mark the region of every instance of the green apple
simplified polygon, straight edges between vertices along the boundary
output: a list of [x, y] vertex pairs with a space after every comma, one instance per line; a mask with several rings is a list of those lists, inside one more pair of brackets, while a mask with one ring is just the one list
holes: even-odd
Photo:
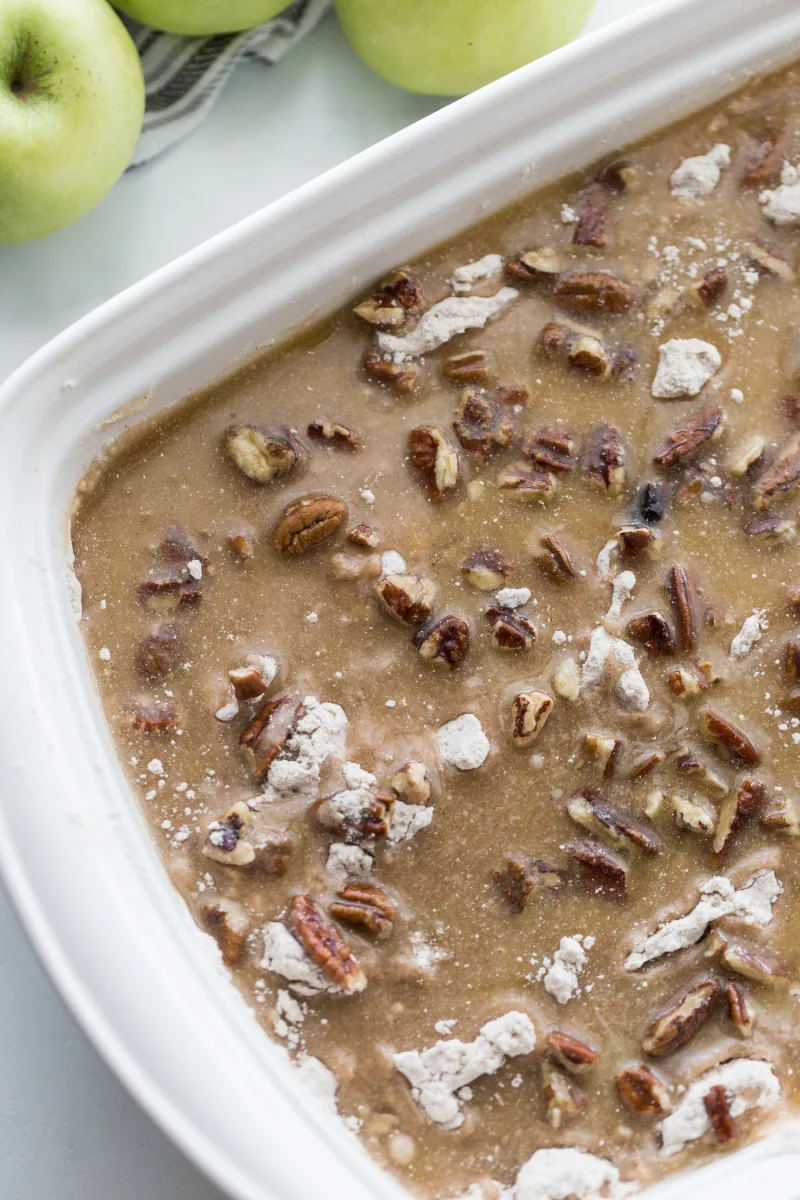
[[336, 8], [342, 25], [355, 50], [373, 70], [391, 82], [409, 91], [440, 95], [463, 95], [541, 56], [572, 39], [581, 30], [594, 0], [336, 0]]
[[286, 8], [290, 0], [113, 0], [118, 10], [141, 22], [158, 29], [185, 35], [208, 35], [249, 29], [268, 20]]
[[144, 106], [144, 86], [138, 54], [123, 24], [105, 0], [0, 0], [0, 242], [21, 242], [45, 236], [74, 221], [94, 207], [127, 166], [141, 128]]

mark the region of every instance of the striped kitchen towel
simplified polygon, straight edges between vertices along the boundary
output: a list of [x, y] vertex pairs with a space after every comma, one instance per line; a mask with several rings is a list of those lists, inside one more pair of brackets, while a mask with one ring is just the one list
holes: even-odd
[[314, 28], [331, 5], [331, 0], [294, 0], [284, 12], [257, 28], [240, 33], [201, 37], [185, 37], [159, 32], [130, 20], [125, 19], [141, 58], [146, 86], [146, 110], [142, 131], [129, 169], [142, 165], [169, 148], [193, 130], [207, 115], [236, 64], [244, 57], [275, 65], [301, 39]]

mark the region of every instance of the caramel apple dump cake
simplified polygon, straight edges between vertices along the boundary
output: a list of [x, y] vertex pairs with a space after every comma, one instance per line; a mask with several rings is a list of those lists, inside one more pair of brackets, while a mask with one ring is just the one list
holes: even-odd
[[535, 195], [381, 280], [343, 312], [153, 422], [98, 463], [79, 491], [72, 529], [86, 640], [119, 751], [174, 882], [264, 1025], [372, 1154], [417, 1197], [525, 1200], [614, 1197], [759, 1136], [796, 1105], [800, 1000], [794, 922], [800, 914], [800, 570], [796, 543], [800, 470], [800, 73], [794, 69], [760, 83], [591, 171]]

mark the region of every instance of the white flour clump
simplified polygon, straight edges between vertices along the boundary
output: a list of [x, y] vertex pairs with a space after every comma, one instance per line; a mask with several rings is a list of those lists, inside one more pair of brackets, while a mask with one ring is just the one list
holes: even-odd
[[381, 578], [396, 574], [403, 575], [406, 571], [406, 561], [396, 550], [388, 550], [383, 553], [381, 559]]
[[434, 815], [434, 807], [410, 804], [397, 800], [392, 807], [390, 827], [387, 836], [387, 841], [391, 844], [396, 844], [410, 840], [418, 833], [430, 826]]
[[766, 610], [755, 610], [744, 622], [740, 630], [733, 638], [730, 649], [730, 658], [734, 660], [742, 660], [750, 653], [756, 643], [761, 640], [762, 633], [768, 626], [764, 618]]
[[601, 682], [609, 671], [618, 673], [614, 685], [614, 692], [619, 703], [628, 710], [644, 712], [648, 708], [650, 700], [649, 690], [641, 674], [632, 648], [622, 639], [612, 636], [603, 628], [599, 626], [591, 633], [589, 649], [583, 665], [581, 677], [581, 690], [595, 686]]
[[704, 199], [714, 191], [719, 182], [722, 168], [730, 165], [730, 149], [729, 145], [718, 143], [704, 155], [686, 158], [673, 172], [670, 181], [672, 195], [679, 198], [697, 201]]
[[725, 916], [735, 916], [748, 924], [763, 927], [772, 920], [772, 906], [784, 889], [772, 870], [762, 869], [754, 873], [741, 888], [735, 889], [729, 878], [722, 876], [711, 877], [700, 889], [700, 899], [693, 909], [684, 916], [660, 925], [657, 930], [637, 943], [624, 964], [626, 970], [632, 971], [659, 957], [696, 944], [702, 937], [711, 922]]
[[703, 1100], [712, 1087], [723, 1085], [731, 1117], [736, 1118], [752, 1107], [770, 1110], [779, 1102], [781, 1091], [779, 1082], [771, 1064], [760, 1059], [738, 1058], [706, 1073], [689, 1086], [677, 1108], [659, 1124], [662, 1141], [660, 1153], [664, 1157], [670, 1157], [678, 1153], [690, 1142], [702, 1136], [712, 1128]]
[[528, 603], [531, 598], [531, 591], [527, 588], [513, 588], [507, 587], [499, 590], [495, 596], [495, 602], [500, 607], [510, 608], [514, 609], [522, 606]]
[[775, 224], [781, 226], [792, 225], [800, 222], [800, 169], [784, 161], [781, 174], [781, 184], [777, 188], [764, 190], [758, 196], [764, 215]]
[[429, 1119], [446, 1129], [457, 1129], [464, 1119], [456, 1093], [479, 1077], [497, 1071], [506, 1058], [529, 1054], [535, 1048], [536, 1036], [533, 1024], [527, 1015], [518, 1011], [509, 1011], [502, 1016], [485, 1024], [472, 1042], [464, 1042], [458, 1039], [444, 1040], [420, 1052], [416, 1050], [398, 1053], [393, 1056], [395, 1066], [408, 1080], [412, 1087], [412, 1094]]
[[552, 961], [545, 959], [545, 964], [540, 970], [537, 978], [543, 978], [545, 990], [549, 993], [562, 1005], [579, 993], [579, 978], [587, 961], [586, 951], [594, 945], [595, 939], [578, 934], [571, 937], [563, 937]]
[[298, 1047], [301, 1038], [300, 1029], [305, 1019], [306, 1013], [303, 1008], [293, 996], [287, 990], [279, 990], [276, 999], [275, 1010], [277, 1018], [274, 1025], [274, 1031], [277, 1036], [285, 1040], [293, 1047]]
[[304, 949], [284, 925], [278, 922], [269, 922], [264, 929], [264, 956], [260, 964], [262, 968], [280, 975], [288, 981], [290, 989], [300, 995], [309, 996], [324, 991], [341, 991], [306, 954]]
[[358, 877], [368, 876], [371, 872], [374, 864], [372, 856], [358, 846], [339, 842], [335, 842], [330, 845], [326, 866], [327, 873], [336, 880], [343, 880], [349, 876]]
[[632, 598], [634, 589], [636, 585], [636, 576], [632, 571], [626, 570], [615, 577], [612, 584], [612, 597], [610, 606], [605, 619], [615, 620], [620, 617], [624, 604]]
[[346, 713], [338, 704], [321, 703], [314, 697], [305, 697], [303, 703], [304, 711], [280, 753], [271, 765], [267, 775], [267, 785], [264, 790], [264, 800], [271, 801], [289, 796], [316, 798], [322, 770], [332, 758], [344, 757], [349, 722]]
[[454, 292], [460, 294], [469, 293], [475, 284], [501, 274], [504, 268], [504, 258], [498, 254], [488, 254], [482, 258], [456, 268], [448, 282]]
[[598, 574], [601, 579], [605, 579], [610, 578], [613, 572], [612, 563], [612, 559], [619, 550], [619, 544], [615, 538], [608, 541], [603, 547], [597, 556], [596, 565]]
[[294, 1067], [304, 1086], [328, 1112], [338, 1115], [336, 1096], [338, 1088], [338, 1081], [333, 1073], [318, 1059], [310, 1055], [304, 1054], [296, 1062]]
[[488, 756], [490, 745], [478, 718], [473, 714], [465, 713], [440, 727], [434, 735], [437, 749], [442, 758], [448, 763], [461, 770], [473, 770], [481, 766]]
[[519, 1171], [513, 1191], [506, 1194], [509, 1200], [601, 1200], [619, 1200], [636, 1190], [636, 1185], [621, 1183], [618, 1169], [605, 1159], [576, 1148], [552, 1148], [537, 1150]]
[[483, 328], [489, 320], [502, 314], [516, 299], [519, 294], [515, 288], [503, 287], [491, 297], [465, 296], [447, 298], [433, 305], [420, 319], [415, 329], [406, 335], [378, 334], [377, 340], [380, 351], [397, 363], [420, 357], [470, 329]]
[[696, 338], [682, 339], [673, 338], [659, 347], [659, 364], [651, 389], [653, 397], [665, 399], [697, 395], [705, 384], [714, 376], [721, 366], [721, 355], [714, 345]]

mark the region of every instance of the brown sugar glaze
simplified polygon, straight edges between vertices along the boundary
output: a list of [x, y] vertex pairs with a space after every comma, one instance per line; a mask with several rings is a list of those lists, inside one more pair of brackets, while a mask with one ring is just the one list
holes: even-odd
[[[411, 391], [402, 392], [363, 371], [376, 333], [348, 309], [177, 407], [101, 463], [79, 494], [72, 531], [87, 647], [120, 755], [175, 885], [205, 928], [204, 906], [223, 896], [243, 905], [248, 933], [232, 975], [267, 1030], [274, 1029], [276, 996], [287, 982], [261, 966], [265, 923], [286, 920], [291, 896], [309, 893], [324, 913], [340, 884], [325, 871], [332, 835], [311, 820], [309, 799], [280, 802], [255, 819], [292, 839], [286, 874], [216, 862], [203, 853], [208, 822], [260, 791], [237, 741], [260, 701], [244, 702], [232, 722], [214, 716], [228, 700], [228, 673], [255, 652], [277, 659], [281, 674], [268, 690], [340, 704], [350, 720], [346, 757], [376, 776], [382, 789], [409, 758], [425, 763], [432, 781], [433, 821], [411, 840], [390, 846], [375, 841], [373, 877], [400, 910], [386, 939], [338, 926], [369, 981], [359, 994], [307, 997], [297, 1050], [324, 1061], [338, 1079], [338, 1110], [357, 1121], [367, 1150], [419, 1197], [451, 1197], [477, 1180], [511, 1184], [520, 1166], [541, 1146], [577, 1146], [612, 1160], [625, 1178], [646, 1182], [730, 1148], [709, 1132], [676, 1157], [660, 1157], [656, 1122], [627, 1111], [614, 1080], [627, 1065], [647, 1063], [679, 1102], [682, 1088], [708, 1068], [739, 1054], [770, 1060], [781, 1082], [780, 1115], [796, 1106], [796, 921], [800, 880], [789, 814], [773, 811], [800, 789], [791, 638], [798, 635], [796, 489], [787, 487], [760, 513], [753, 504], [759, 481], [800, 429], [800, 399], [795, 400], [800, 290], [794, 277], [798, 232], [765, 217], [759, 192], [777, 186], [781, 163], [800, 158], [800, 79], [791, 68], [625, 152], [623, 173], [596, 169], [539, 192], [407, 266], [429, 305], [449, 295], [453, 269], [495, 253], [511, 259], [536, 246], [555, 250], [561, 272], [608, 272], [639, 289], [622, 313], [565, 311], [549, 280], [497, 275], [476, 284], [471, 295], [487, 296], [510, 284], [520, 295], [499, 318], [426, 354]], [[611, 602], [612, 584], [597, 572], [597, 555], [623, 524], [641, 519], [636, 490], [652, 480], [666, 484], [666, 512], [638, 557], [611, 556], [611, 572], [633, 571], [635, 593], [608, 628], [632, 645], [651, 696], [645, 713], [620, 705], [609, 679], [572, 702], [555, 691], [552, 676], [569, 656], [579, 660]], [[722, 873], [740, 884], [759, 868], [773, 868], [785, 889], [763, 929], [723, 919], [719, 928], [769, 957], [777, 983], [737, 974], [706, 939], [633, 972], [622, 967], [635, 939], [693, 908], [702, 882]], [[390, 1055], [455, 1036], [470, 1042], [485, 1022], [511, 1009], [529, 1014], [537, 1030], [537, 1048], [473, 1082], [460, 1128], [446, 1131], [427, 1119]], [[375, 596], [377, 556], [399, 551], [412, 573], [436, 583], [434, 615], [459, 614], [470, 628], [470, 652], [455, 668], [423, 657]], [[565, 813], [569, 798], [592, 789], [611, 805], [644, 821], [661, 844], [651, 856], [622, 841], [628, 884], [622, 898], [579, 878], [568, 847], [592, 837]], [[725, 996], [682, 1048], [657, 1060], [642, 1050], [643, 1036], [667, 1003], [697, 974], [740, 987], [756, 1018], [750, 1038], [733, 1024]], [[142, 640], [164, 620], [138, 586], [166, 569], [156, 550], [172, 522], [187, 530], [193, 548], [172, 554], [183, 574], [190, 555], [204, 567], [198, 597], [170, 615], [173, 665], [159, 678], [142, 671]], [[502, 651], [484, 614], [494, 595], [474, 588], [460, 566], [477, 548], [498, 549], [514, 566], [504, 584], [532, 591], [521, 612], [537, 630], [532, 649]], [[307, 461], [264, 487], [247, 480], [224, 449], [225, 430], [248, 423], [296, 429]], [[526, 461], [520, 445], [557, 421], [575, 438], [570, 470], [555, 473], [554, 495], [528, 503], [497, 482], [504, 469]], [[292, 500], [321, 491], [347, 502], [348, 520], [330, 539], [294, 557], [274, 549], [271, 532]], [[512, 444], [482, 457], [460, 446], [453, 430], [465, 387], [525, 389], [500, 403], [515, 428]], [[575, 1078], [586, 1104], [555, 1128], [542, 1091], [551, 1030], [566, 1031], [597, 1051], [592, 1068]], [[671, 339], [701, 339], [718, 348], [722, 365], [696, 396], [664, 400], [651, 395], [660, 345]], [[695, 648], [657, 656], [627, 631], [630, 618], [657, 610], [680, 643], [680, 628], [664, 583], [675, 564], [684, 568], [695, 589]], [[410, 431], [441, 427], [463, 457], [458, 484], [436, 503], [409, 461]], [[765, 785], [766, 797], [717, 854], [707, 834], [676, 825], [674, 796], [700, 803], [711, 829], [745, 778]], [[464, 711], [478, 715], [492, 748], [480, 769], [460, 771], [438, 759], [432, 734]], [[566, 935], [594, 937], [577, 995], [561, 1006], [537, 977]], [[681, 161], [727, 143], [732, 161], [702, 204], [672, 196], [669, 177]], [[707, 407], [721, 406], [728, 420], [722, 435], [666, 469], [652, 461], [668, 434]], [[540, 885], [516, 913], [494, 880], [508, 854], [548, 862], [564, 873], [555, 889]], [[588, 370], [568, 361], [566, 348], [542, 349], [540, 330], [566, 319], [592, 327], [615, 369], [603, 379], [590, 344]], [[592, 431], [604, 423], [619, 431], [626, 476], [619, 495], [586, 472]], [[539, 690], [556, 700], [546, 725], [526, 748], [511, 741], [510, 703], [523, 690]], [[699, 713], [709, 706], [750, 735], [761, 761], [749, 764], [706, 742]], [[161, 734], [131, 727], [131, 703], [143, 697], [174, 706], [178, 728]], [[443, 364], [466, 350], [484, 350], [491, 374], [476, 385], [445, 378]], [[546, 535], [556, 535], [571, 552], [576, 575], [559, 582], [539, 562]], [[318, 421], [338, 421], [362, 440], [355, 452], [311, 439], [306, 429]], [[600, 204], [605, 245], [576, 245], [573, 219]], [[764, 630], [741, 662], [728, 655], [744, 620], [762, 609]], [[586, 734], [621, 740], [608, 775], [586, 749]], [[693, 668], [704, 689], [696, 696], [676, 696], [667, 679], [680, 667]], [[381, 536], [377, 551], [348, 543], [344, 532], [364, 521]], [[737, 1146], [767, 1126], [757, 1109], [736, 1120]], [[749, 437], [764, 438], [763, 452], [744, 474], [734, 473]], [[724, 283], [707, 305], [691, 291], [713, 270]], [[327, 764], [318, 795], [341, 791], [341, 763]], [[238, 534], [253, 538], [252, 557], [240, 558], [229, 541]], [[637, 764], [654, 751], [664, 756], [652, 771], [632, 779]], [[789, 523], [754, 535], [752, 522], [776, 516]], [[753, 261], [755, 240], [784, 265]], [[755, 162], [763, 177], [742, 184]]]

